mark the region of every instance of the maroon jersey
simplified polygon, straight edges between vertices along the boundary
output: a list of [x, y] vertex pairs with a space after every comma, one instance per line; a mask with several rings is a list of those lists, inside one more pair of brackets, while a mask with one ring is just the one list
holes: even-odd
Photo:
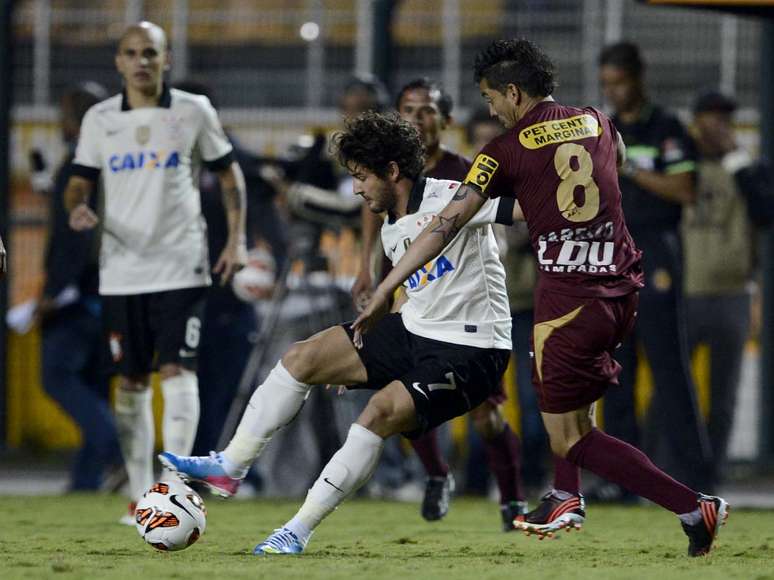
[[428, 177], [447, 180], [462, 181], [467, 174], [471, 166], [470, 159], [445, 149], [443, 155], [432, 169], [425, 174]]
[[586, 297], [605, 297], [622, 296], [642, 287], [641, 253], [635, 246], [624, 221], [617, 172], [617, 132], [610, 119], [596, 109], [564, 106], [552, 101], [543, 101], [531, 110], [514, 128], [487, 144], [476, 158], [464, 182], [492, 196], [516, 196], [523, 210], [540, 271], [537, 290]]

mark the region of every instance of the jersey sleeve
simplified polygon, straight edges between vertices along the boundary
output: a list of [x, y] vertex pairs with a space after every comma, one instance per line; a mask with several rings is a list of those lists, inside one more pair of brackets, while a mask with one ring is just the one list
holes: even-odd
[[208, 169], [216, 171], [228, 168], [233, 160], [233, 147], [223, 129], [215, 109], [206, 97], [202, 97], [203, 101], [202, 108], [203, 120], [197, 142], [199, 152]]
[[510, 159], [500, 139], [496, 139], [486, 145], [476, 157], [463, 182], [464, 184], [475, 188], [482, 193], [490, 197], [497, 197], [503, 195], [513, 195], [513, 184], [511, 176]]
[[100, 129], [97, 120], [95, 109], [93, 108], [88, 110], [82, 120], [78, 142], [74, 159], [72, 163], [71, 170], [72, 174], [92, 180], [96, 180], [99, 176], [102, 165], [102, 158], [99, 146]]
[[687, 172], [692, 172], [696, 170], [696, 157], [693, 142], [684, 127], [676, 118], [672, 118], [667, 124], [663, 137], [659, 145], [659, 150], [663, 172], [667, 174], [675, 174]]
[[475, 228], [483, 225], [492, 224], [513, 225], [513, 213], [516, 200], [512, 197], [500, 197], [487, 200], [475, 215], [468, 222], [465, 227]]

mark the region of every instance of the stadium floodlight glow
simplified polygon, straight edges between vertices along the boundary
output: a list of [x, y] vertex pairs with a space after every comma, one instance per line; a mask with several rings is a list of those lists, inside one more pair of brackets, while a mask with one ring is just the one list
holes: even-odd
[[319, 37], [320, 29], [319, 25], [315, 22], [305, 22], [300, 28], [299, 33], [302, 39], [308, 42], [313, 42]]

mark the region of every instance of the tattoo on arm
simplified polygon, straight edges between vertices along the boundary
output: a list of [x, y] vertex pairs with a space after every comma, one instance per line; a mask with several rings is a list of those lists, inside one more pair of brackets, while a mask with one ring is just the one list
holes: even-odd
[[437, 216], [441, 224], [437, 226], [432, 230], [432, 233], [438, 233], [442, 235], [444, 243], [450, 242], [456, 235], [459, 231], [459, 229], [456, 225], [460, 214], [454, 214], [451, 218], [447, 218], [441, 215]]
[[471, 187], [465, 184], [461, 184], [454, 196], [453, 195], [452, 201], [460, 201], [465, 199], [471, 191], [479, 195], [482, 199], [487, 200], [487, 196], [476, 188]]

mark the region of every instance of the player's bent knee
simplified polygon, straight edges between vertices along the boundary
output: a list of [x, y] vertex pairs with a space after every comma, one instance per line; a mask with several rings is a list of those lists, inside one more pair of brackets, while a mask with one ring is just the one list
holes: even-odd
[[161, 380], [165, 380], [182, 374], [184, 370], [180, 364], [172, 363], [168, 363], [160, 366], [159, 373]]
[[550, 437], [550, 444], [553, 454], [561, 458], [566, 458], [571, 447], [572, 447], [566, 439], [562, 438], [554, 437]]
[[504, 418], [497, 407], [485, 402], [471, 412], [474, 427], [477, 433], [485, 440], [491, 440], [498, 436], [503, 430], [505, 426]]
[[119, 388], [126, 391], [140, 392], [145, 390], [150, 387], [149, 375], [133, 375], [127, 376], [123, 375], [119, 377]]
[[407, 404], [398, 389], [386, 389], [375, 394], [359, 417], [357, 423], [385, 439], [397, 433], [413, 430], [417, 427], [416, 415], [410, 397], [406, 394], [409, 404]]
[[305, 383], [309, 382], [312, 376], [317, 369], [318, 363], [316, 353], [316, 349], [313, 341], [303, 341], [294, 343], [281, 359], [284, 366], [294, 379], [300, 382]]

